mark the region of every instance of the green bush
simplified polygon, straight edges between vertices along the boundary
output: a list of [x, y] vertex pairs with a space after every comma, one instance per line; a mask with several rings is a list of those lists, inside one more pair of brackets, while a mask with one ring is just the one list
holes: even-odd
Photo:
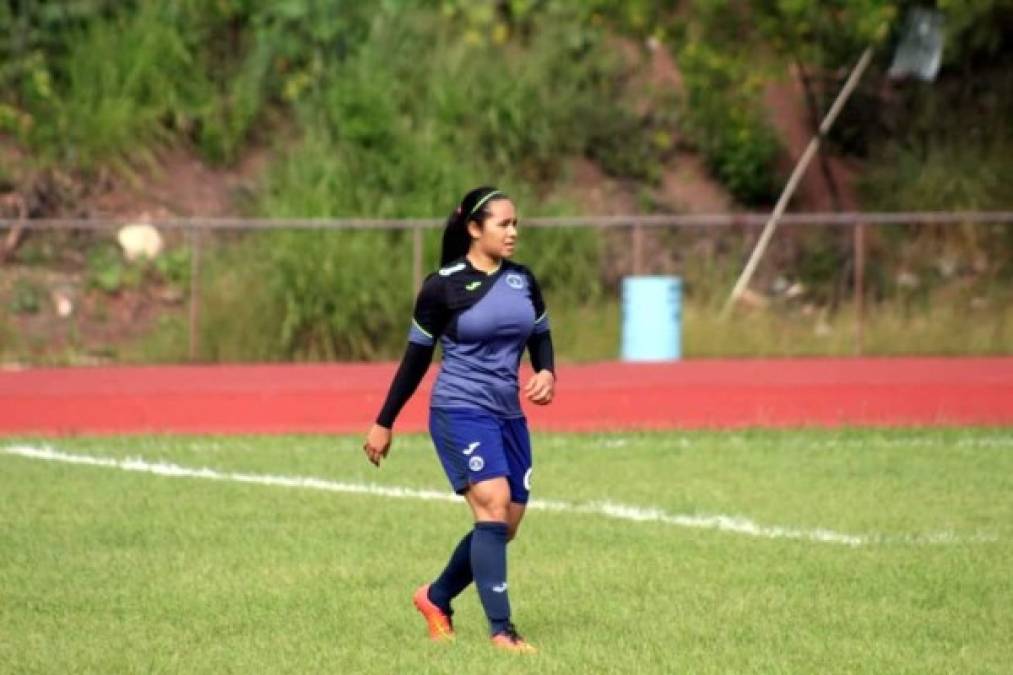
[[[540, 205], [531, 184], [557, 176], [565, 157], [584, 150], [598, 131], [580, 118], [615, 81], [598, 78], [613, 66], [591, 58], [579, 63], [554, 28], [533, 36], [507, 61], [499, 48], [456, 40], [427, 16], [380, 14], [371, 26], [368, 40], [328, 75], [318, 92], [296, 106], [304, 137], [273, 166], [253, 208], [261, 215], [282, 217], [365, 216], [376, 217], [445, 216], [467, 189], [481, 183], [497, 183], [517, 200], [523, 230], [518, 257], [535, 270], [547, 292], [561, 300], [588, 301], [598, 297], [599, 242], [596, 232], [523, 229], [526, 213], [559, 210], [560, 205]], [[238, 268], [227, 279], [236, 290], [245, 288], [244, 277], [263, 291], [264, 312], [275, 318], [264, 341], [286, 358], [371, 358], [396, 355], [403, 346], [411, 303], [411, 250], [408, 232], [279, 232], [249, 238], [246, 259], [265, 260], [265, 266]], [[242, 291], [220, 297], [209, 311], [228, 315], [235, 304], [249, 302]], [[440, 235], [436, 230], [425, 237], [425, 269], [436, 268]], [[220, 336], [209, 338], [222, 345], [219, 355], [228, 351]]]
[[52, 94], [35, 102], [37, 121], [30, 129], [28, 141], [35, 147], [56, 153], [60, 162], [89, 169], [102, 161], [143, 156], [145, 149], [168, 140], [173, 129], [188, 127], [197, 100], [206, 97], [207, 84], [192, 51], [170, 12], [160, 3], [144, 3], [137, 12], [90, 23], [82, 30], [64, 58], [59, 61], [60, 77], [55, 80]]
[[[656, 185], [661, 179], [662, 161], [674, 147], [671, 131], [677, 126], [665, 115], [640, 117], [622, 106], [611, 107], [594, 104], [580, 117], [590, 130], [584, 153], [590, 158], [596, 161], [606, 173], [613, 176], [644, 181]], [[678, 104], [669, 100], [667, 110], [675, 109]], [[660, 105], [665, 110], [666, 103]]]
[[35, 121], [30, 103], [49, 99], [53, 94], [53, 80], [59, 73], [57, 62], [65, 57], [72, 44], [83, 28], [109, 14], [116, 3], [112, 0], [80, 0], [73, 2], [28, 2], [0, 4], [0, 35], [4, 36], [0, 43], [0, 132], [25, 133]]
[[146, 156], [152, 147], [173, 138], [194, 140], [209, 160], [233, 161], [272, 102], [294, 101], [329, 67], [331, 60], [349, 51], [357, 38], [355, 27], [371, 12], [367, 3], [343, 3], [338, 7], [312, 0], [289, 0], [284, 3], [254, 0], [207, 3], [196, 0], [111, 3], [106, 0], [87, 0], [71, 3], [27, 3], [21, 8], [0, 7], [0, 30], [17, 38], [0, 44], [0, 129], [15, 134], [49, 161], [84, 169]]
[[206, 100], [195, 121], [195, 134], [196, 140], [205, 157], [216, 163], [228, 163], [236, 160], [249, 135], [261, 116], [268, 99], [267, 78], [271, 54], [267, 49], [259, 45], [241, 66], [236, 74], [218, 86], [222, 91], [218, 95]]
[[189, 287], [191, 272], [191, 255], [189, 247], [179, 247], [165, 251], [151, 262], [151, 266], [158, 274], [162, 281], [184, 289]]
[[689, 40], [680, 50], [678, 58], [684, 78], [686, 97], [684, 112], [685, 126], [691, 139], [702, 153], [715, 176], [742, 202], [755, 205], [772, 202], [779, 181], [775, 165], [780, 148], [777, 137], [760, 104], [761, 79], [756, 71], [752, 70], [739, 58], [719, 51], [699, 41]]
[[143, 283], [154, 266], [152, 262], [145, 260], [131, 262], [125, 261], [119, 247], [111, 243], [105, 243], [94, 246], [87, 252], [85, 273], [86, 285], [110, 295], [115, 295], [125, 288], [137, 288]]
[[11, 298], [9, 304], [10, 311], [15, 314], [37, 314], [41, 309], [42, 304], [45, 291], [37, 284], [25, 279], [19, 279], [13, 286]]
[[199, 111], [195, 139], [205, 155], [213, 161], [234, 162], [243, 146], [264, 123], [272, 124], [271, 109], [280, 110], [318, 92], [322, 80], [334, 65], [346, 59], [363, 41], [370, 16], [406, 10], [420, 3], [415, 0], [408, 0], [393, 6], [378, 8], [371, 3], [352, 2], [326, 3], [315, 0], [288, 0], [281, 2], [266, 0], [214, 3], [190, 0], [184, 4], [179, 17], [193, 46], [200, 53], [202, 66], [213, 89], [213, 96], [206, 98]]
[[108, 294], [114, 294], [120, 291], [123, 285], [126, 272], [126, 267], [119, 250], [114, 244], [96, 246], [88, 252], [86, 260], [87, 271], [86, 275], [87, 285], [92, 288], [96, 288]]
[[[1009, 210], [1009, 187], [1013, 182], [1013, 121], [1007, 113], [1013, 103], [1013, 80], [1007, 67], [996, 66], [979, 74], [979, 85], [969, 90], [963, 82], [942, 82], [930, 89], [905, 92], [912, 98], [914, 111], [891, 136], [879, 139], [859, 185], [864, 205], [871, 210], [904, 211]], [[919, 277], [931, 278], [926, 271], [945, 265], [954, 269], [939, 282], [949, 281], [951, 277], [977, 277], [1008, 283], [1013, 277], [1013, 226], [960, 225], [882, 228], [879, 257], [898, 261], [910, 268], [923, 267]], [[887, 273], [880, 292], [887, 295], [893, 290]]]
[[280, 326], [283, 319], [284, 308], [267, 287], [271, 273], [270, 262], [262, 256], [266, 249], [258, 239], [265, 235], [252, 235], [238, 244], [232, 244], [217, 251], [209, 250], [206, 264], [202, 266], [200, 280], [199, 355], [202, 360], [214, 362], [245, 362], [276, 361], [290, 358], [282, 343]]

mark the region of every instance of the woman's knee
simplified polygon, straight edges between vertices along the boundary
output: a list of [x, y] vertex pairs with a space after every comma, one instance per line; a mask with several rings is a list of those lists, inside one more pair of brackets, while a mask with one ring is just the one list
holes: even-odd
[[482, 521], [501, 522], [508, 522], [508, 510], [506, 506], [502, 506], [498, 504], [486, 504], [475, 508], [476, 520]]
[[496, 479], [473, 484], [467, 492], [467, 499], [477, 520], [503, 522], [510, 522], [510, 496], [509, 487], [505, 479]]

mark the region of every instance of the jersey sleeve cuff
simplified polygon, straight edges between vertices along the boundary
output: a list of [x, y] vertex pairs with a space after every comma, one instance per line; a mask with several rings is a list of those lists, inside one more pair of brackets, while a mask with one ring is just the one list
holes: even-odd
[[419, 325], [418, 322], [413, 319], [409, 332], [408, 341], [425, 347], [429, 347], [434, 345], [435, 341], [433, 336]]
[[550, 324], [547, 312], [543, 312], [541, 316], [536, 319], [533, 330], [535, 334], [539, 334], [544, 333], [550, 330]]

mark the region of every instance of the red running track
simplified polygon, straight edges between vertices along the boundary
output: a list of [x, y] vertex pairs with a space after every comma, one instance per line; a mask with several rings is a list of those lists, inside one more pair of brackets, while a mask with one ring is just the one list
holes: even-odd
[[[540, 430], [597, 431], [628, 429], [830, 426], [1013, 425], [1013, 358], [947, 359], [698, 360], [661, 364], [603, 364], [562, 366], [555, 403], [546, 408], [527, 406], [532, 428]], [[0, 372], [0, 434], [238, 433], [365, 432], [379, 409], [396, 364], [369, 364], [145, 367], [46, 369]], [[398, 420], [398, 431], [425, 430], [428, 395], [435, 367]]]

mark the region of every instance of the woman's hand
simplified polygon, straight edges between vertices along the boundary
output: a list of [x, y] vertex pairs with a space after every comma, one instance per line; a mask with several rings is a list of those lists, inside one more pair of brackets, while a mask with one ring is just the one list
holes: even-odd
[[374, 424], [369, 431], [363, 448], [370, 462], [379, 467], [380, 463], [388, 454], [392, 440], [392, 431], [389, 429], [378, 424]]
[[553, 399], [554, 391], [555, 377], [551, 371], [547, 370], [542, 370], [534, 375], [527, 383], [524, 389], [524, 393], [531, 402], [538, 405], [548, 405]]

